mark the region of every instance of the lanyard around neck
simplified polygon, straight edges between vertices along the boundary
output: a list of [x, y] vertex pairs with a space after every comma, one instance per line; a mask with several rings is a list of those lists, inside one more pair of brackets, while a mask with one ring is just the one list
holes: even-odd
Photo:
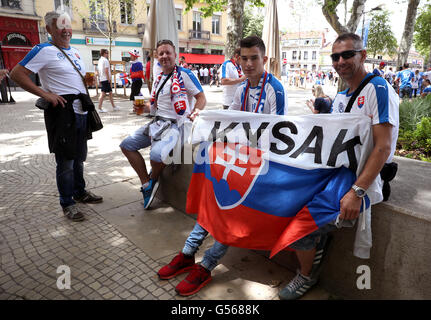
[[[258, 113], [259, 107], [262, 97], [266, 82], [268, 74], [265, 70], [265, 72], [263, 75], [263, 81], [259, 97], [255, 110], [251, 110], [253, 111], [251, 112]], [[245, 92], [244, 100], [241, 109], [241, 111], [247, 111], [247, 109], [248, 95], [250, 86], [250, 82], [251, 81], [247, 80], [247, 84]]]

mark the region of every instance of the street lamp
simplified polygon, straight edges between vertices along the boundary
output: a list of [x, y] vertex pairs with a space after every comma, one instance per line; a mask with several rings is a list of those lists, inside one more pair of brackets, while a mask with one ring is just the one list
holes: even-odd
[[365, 20], [365, 15], [373, 11], [379, 11], [384, 10], [381, 8], [382, 4], [378, 6], [369, 10], [370, 11], [363, 11], [362, 14], [363, 18], [362, 20], [362, 24], [361, 37], [364, 42], [364, 48], [365, 46], [364, 36]]

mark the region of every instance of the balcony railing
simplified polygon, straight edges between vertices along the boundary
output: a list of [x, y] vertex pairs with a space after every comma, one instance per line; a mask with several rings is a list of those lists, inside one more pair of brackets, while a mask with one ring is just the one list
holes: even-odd
[[210, 31], [203, 31], [189, 30], [189, 39], [196, 39], [209, 41], [210, 39]]
[[[109, 28], [109, 26], [108, 21], [104, 20], [92, 20], [84, 18], [82, 20], [84, 33], [85, 32], [90, 33], [100, 33], [100, 30], [104, 32], [108, 32]], [[112, 21], [112, 23], [113, 33], [117, 33], [117, 30], [116, 21]]]

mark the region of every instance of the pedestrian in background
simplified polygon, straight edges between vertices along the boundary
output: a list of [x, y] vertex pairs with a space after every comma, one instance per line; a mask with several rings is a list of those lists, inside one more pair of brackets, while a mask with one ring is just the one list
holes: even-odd
[[315, 99], [311, 99], [307, 100], [306, 104], [314, 114], [323, 113], [330, 113], [331, 110], [332, 100], [330, 97], [324, 94], [322, 86], [318, 85], [314, 85], [312, 89], [312, 92], [315, 97]]
[[144, 78], [143, 69], [143, 65], [139, 60], [138, 62], [138, 57], [140, 57], [139, 52], [138, 50], [134, 49], [130, 51], [129, 52], [131, 59], [130, 76], [132, 80], [132, 84], [130, 98], [131, 101], [134, 101], [134, 97], [137, 96], [141, 95], [140, 91], [143, 83], [142, 79]]
[[100, 85], [101, 83], [101, 93], [99, 99], [98, 110], [102, 113], [108, 112], [102, 107], [104, 99], [108, 94], [113, 110], [114, 111], [118, 111], [121, 109], [114, 105], [111, 83], [111, 75], [110, 64], [108, 59], [109, 55], [109, 51], [106, 49], [101, 49], [100, 52], [101, 56], [98, 62], [97, 70], [98, 70]]

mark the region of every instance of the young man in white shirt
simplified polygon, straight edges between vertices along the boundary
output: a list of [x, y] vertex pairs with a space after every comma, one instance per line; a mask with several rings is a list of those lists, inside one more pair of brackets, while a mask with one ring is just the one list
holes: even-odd
[[[265, 44], [258, 36], [252, 36], [241, 40], [240, 45], [241, 49], [241, 64], [245, 74], [248, 79], [246, 86], [248, 87], [258, 88], [259, 93], [255, 92], [251, 93], [249, 89], [245, 95], [241, 87], [237, 89], [235, 97], [239, 96], [239, 103], [231, 105], [230, 109], [263, 114], [274, 114], [283, 115], [287, 114], [287, 98], [286, 93], [281, 83], [269, 73], [265, 71], [264, 66], [268, 58], [265, 55]], [[195, 264], [195, 255], [208, 233], [199, 223], [195, 223], [195, 226], [187, 239], [182, 250], [170, 263], [163, 267], [158, 272], [159, 279], [170, 279], [182, 273], [190, 271], [189, 275], [177, 285], [176, 290], [181, 296], [188, 296], [196, 293], [211, 281], [211, 271], [218, 265], [218, 261], [225, 255], [229, 247], [217, 241], [206, 251], [203, 259], [199, 264]], [[257, 94], [262, 98], [257, 103], [253, 97]]]
[[240, 64], [240, 48], [235, 49], [233, 57], [222, 64], [221, 79], [221, 83], [223, 87], [223, 109], [228, 109], [232, 102], [237, 88], [246, 78], [242, 71]]
[[108, 95], [113, 109], [113, 111], [120, 111], [119, 107], [115, 106], [113, 100], [111, 84], [111, 75], [110, 64], [108, 59], [109, 55], [109, 51], [106, 49], [101, 49], [100, 52], [101, 56], [98, 62], [97, 70], [98, 70], [99, 79], [101, 86], [101, 95], [100, 93], [98, 108], [99, 112], [103, 113], [107, 112], [102, 106], [105, 96]]

